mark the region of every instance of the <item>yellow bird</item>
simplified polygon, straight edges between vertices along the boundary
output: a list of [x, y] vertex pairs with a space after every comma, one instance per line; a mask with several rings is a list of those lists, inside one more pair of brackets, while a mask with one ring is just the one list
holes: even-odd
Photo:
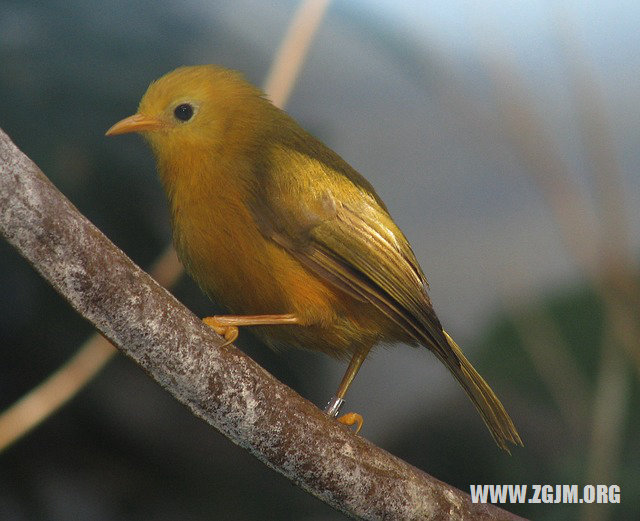
[[[236, 338], [239, 326], [259, 326], [252, 329], [271, 347], [288, 346], [320, 351], [339, 358], [351, 357], [348, 368], [326, 411], [336, 417], [349, 387], [370, 349], [376, 344], [400, 342], [427, 347], [448, 368], [475, 405], [498, 445], [508, 452], [508, 443], [522, 444], [514, 424], [495, 394], [440, 324], [427, 293], [427, 281], [408, 242], [370, 183], [329, 148], [300, 127], [293, 119], [270, 103], [259, 89], [247, 83], [239, 73], [214, 66], [179, 67], [151, 84], [141, 101], [137, 113], [111, 126], [106, 135], [140, 132], [150, 144], [156, 159], [158, 172], [169, 199], [175, 247], [187, 271], [213, 300], [227, 307], [232, 314], [203, 319], [229, 342]], [[354, 414], [342, 416], [343, 423], [362, 425], [361, 416]]]

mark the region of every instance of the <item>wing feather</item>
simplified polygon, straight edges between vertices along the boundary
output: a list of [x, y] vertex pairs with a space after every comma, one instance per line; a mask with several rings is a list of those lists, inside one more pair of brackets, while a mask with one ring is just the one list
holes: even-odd
[[310, 241], [304, 249], [294, 252], [295, 256], [320, 271], [328, 272], [340, 280], [341, 284], [380, 310], [419, 343], [427, 345], [440, 357], [457, 363], [445, 338], [426, 291], [426, 281], [407, 240], [383, 210], [369, 207], [356, 212], [346, 205], [338, 205], [334, 219], [324, 221], [309, 231]]
[[319, 276], [361, 301], [369, 302], [399, 326], [407, 335], [429, 348], [450, 370], [474, 403], [499, 446], [508, 451], [507, 442], [522, 444], [512, 421], [497, 397], [465, 357], [458, 346], [443, 329], [434, 311], [427, 293], [427, 281], [406, 238], [388, 214], [385, 206], [368, 182], [333, 152], [300, 129], [296, 129], [300, 134], [293, 144], [277, 146], [265, 169], [253, 203], [256, 220], [264, 235], [271, 238]]
[[[285, 248], [303, 264], [323, 278], [359, 300], [369, 302], [392, 320], [414, 340], [431, 348], [443, 361], [460, 365], [450, 348], [427, 295], [427, 281], [406, 238], [391, 218], [382, 202], [368, 182], [332, 152], [324, 148], [323, 161], [318, 160], [312, 151], [303, 151], [295, 147], [277, 147], [272, 153], [269, 167], [263, 171], [271, 174], [262, 177], [260, 192], [253, 205], [257, 221], [263, 233]], [[303, 171], [314, 175], [295, 175]]]

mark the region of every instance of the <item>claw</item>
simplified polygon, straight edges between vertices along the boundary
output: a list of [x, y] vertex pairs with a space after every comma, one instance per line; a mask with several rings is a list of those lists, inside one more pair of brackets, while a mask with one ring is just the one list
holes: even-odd
[[337, 421], [345, 425], [350, 427], [357, 424], [355, 431], [357, 435], [360, 431], [363, 424], [363, 418], [360, 414], [356, 413], [347, 413], [338, 418], [337, 417]]
[[203, 321], [206, 325], [212, 328], [215, 332], [224, 337], [226, 341], [222, 344], [222, 348], [223, 347], [230, 344], [236, 340], [239, 334], [238, 327], [230, 325], [223, 324], [219, 322], [215, 316], [203, 318]]
[[239, 334], [239, 329], [235, 326], [226, 326], [226, 328], [223, 334], [223, 335], [226, 340], [227, 341], [222, 344], [223, 347], [230, 344], [236, 340]]
[[[354, 433], [358, 434], [362, 427], [363, 423], [363, 417], [357, 413], [348, 413], [337, 418], [337, 421], [349, 427], [358, 424]], [[339, 410], [344, 402], [345, 399], [334, 396], [325, 407], [324, 412], [331, 417], [337, 417]]]

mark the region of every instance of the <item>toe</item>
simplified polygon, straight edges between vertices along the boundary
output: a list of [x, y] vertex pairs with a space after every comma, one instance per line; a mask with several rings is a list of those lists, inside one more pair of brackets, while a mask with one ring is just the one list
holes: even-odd
[[204, 323], [215, 331], [216, 333], [225, 338], [225, 342], [223, 346], [231, 344], [238, 336], [238, 329], [236, 326], [232, 326], [224, 324], [222, 324], [218, 321], [216, 315], [211, 317], [206, 317], [202, 319]]
[[229, 345], [237, 339], [239, 332], [237, 327], [233, 326], [226, 326], [225, 331], [221, 334], [225, 339], [226, 340], [223, 346]]
[[360, 414], [356, 413], [347, 413], [336, 419], [341, 423], [350, 427], [357, 424], [356, 428], [355, 433], [359, 433], [362, 427], [363, 423], [363, 418]]

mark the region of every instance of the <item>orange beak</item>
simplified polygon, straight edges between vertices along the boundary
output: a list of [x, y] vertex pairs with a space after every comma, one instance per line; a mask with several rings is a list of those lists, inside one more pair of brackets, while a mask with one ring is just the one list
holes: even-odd
[[142, 114], [135, 114], [118, 122], [106, 131], [106, 136], [110, 136], [134, 132], [152, 131], [160, 129], [164, 127], [165, 123], [160, 119]]

